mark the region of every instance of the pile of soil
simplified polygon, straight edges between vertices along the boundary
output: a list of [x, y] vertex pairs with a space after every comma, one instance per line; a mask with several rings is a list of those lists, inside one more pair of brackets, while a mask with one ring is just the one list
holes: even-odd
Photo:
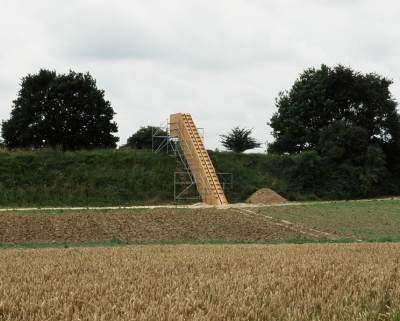
[[131, 243], [138, 243], [167, 240], [172, 241], [206, 241], [213, 240], [236, 241], [271, 241], [292, 238], [300, 238], [304, 237], [317, 239], [325, 236], [305, 226], [294, 223], [290, 223], [248, 210], [240, 209], [223, 209], [209, 208], [178, 210], [167, 208], [157, 208], [141, 212], [127, 211], [118, 211], [106, 213], [80, 212], [68, 213], [57, 215], [29, 215], [10, 212], [0, 215], [0, 243], [10, 243], [14, 244], [47, 242], [64, 243], [76, 243], [117, 239]]
[[279, 204], [288, 203], [288, 201], [284, 198], [272, 190], [268, 188], [264, 188], [257, 191], [250, 196], [246, 201], [246, 203], [257, 204], [266, 204], [264, 203], [271, 204]]

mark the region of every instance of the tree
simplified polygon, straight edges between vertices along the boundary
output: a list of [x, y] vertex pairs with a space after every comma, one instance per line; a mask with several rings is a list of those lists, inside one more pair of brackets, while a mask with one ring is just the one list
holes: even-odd
[[[322, 129], [319, 141], [315, 149], [320, 156], [326, 172], [334, 170], [337, 174], [338, 169], [346, 168], [346, 170], [353, 174], [352, 181], [357, 183], [358, 193], [364, 195], [368, 195], [374, 184], [378, 183], [383, 178], [387, 175], [385, 156], [380, 146], [370, 142], [368, 132], [366, 129], [359, 126], [350, 125], [343, 121], [334, 121], [331, 125]], [[319, 177], [325, 177], [324, 172]], [[349, 178], [349, 174], [345, 175]], [[346, 180], [342, 177], [342, 181]]]
[[260, 142], [250, 136], [252, 129], [240, 128], [237, 126], [230, 130], [232, 131], [226, 135], [219, 135], [223, 139], [220, 141], [224, 147], [231, 151], [239, 153], [255, 148], [262, 146]]
[[127, 143], [122, 147], [129, 147], [135, 149], [145, 149], [149, 150], [156, 149], [162, 144], [165, 138], [162, 137], [168, 136], [167, 135], [166, 131], [158, 127], [152, 126], [148, 126], [146, 127], [142, 127], [135, 133], [127, 139]]
[[400, 156], [400, 116], [396, 109], [397, 105], [389, 90], [392, 81], [375, 73], [363, 74], [355, 71], [351, 68], [340, 65], [333, 68], [322, 65], [320, 70], [312, 68], [305, 70], [295, 82], [290, 91], [280, 92], [276, 102], [277, 112], [273, 114], [268, 124], [272, 127], [275, 141], [268, 146], [268, 152], [273, 153], [294, 155], [306, 150], [315, 150], [320, 142], [322, 134], [329, 132], [329, 128], [339, 121], [344, 123], [347, 128], [361, 128], [365, 131], [367, 138], [367, 146], [373, 144], [378, 147], [384, 152], [389, 168], [397, 164]]
[[2, 136], [7, 147], [11, 148], [22, 147], [29, 147], [38, 148], [46, 146], [54, 147], [59, 146], [65, 150], [87, 149], [111, 147], [115, 148], [119, 138], [111, 134], [117, 132], [117, 124], [111, 120], [115, 114], [110, 102], [104, 99], [104, 90], [97, 89], [96, 82], [89, 73], [84, 74], [71, 71], [67, 74], [58, 74], [54, 71], [41, 69], [37, 74], [30, 74], [22, 79], [21, 86], [17, 99], [13, 101], [13, 105], [10, 120], [2, 120]]
[[268, 153], [289, 155], [292, 165], [285, 175], [293, 186], [297, 186], [311, 194], [324, 198], [345, 198], [372, 197], [397, 193], [400, 174], [400, 116], [397, 110], [397, 103], [389, 91], [392, 81], [375, 73], [363, 74], [341, 65], [331, 68], [323, 65], [318, 70], [311, 68], [304, 71], [295, 82], [290, 91], [280, 92], [276, 102], [278, 110], [271, 118], [269, 124], [272, 128], [275, 141], [268, 146]]

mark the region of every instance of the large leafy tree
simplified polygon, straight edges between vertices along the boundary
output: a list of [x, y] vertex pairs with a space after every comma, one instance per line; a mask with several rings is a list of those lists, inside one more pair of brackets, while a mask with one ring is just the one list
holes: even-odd
[[392, 81], [375, 73], [363, 74], [341, 64], [333, 68], [322, 65], [320, 69], [311, 68], [304, 71], [295, 82], [290, 91], [280, 92], [276, 102], [277, 112], [273, 114], [269, 124], [272, 128], [275, 139], [268, 147], [268, 153], [289, 155], [290, 167], [284, 174], [292, 186], [297, 186], [301, 191], [324, 198], [352, 198], [393, 194], [397, 194], [400, 174], [400, 116], [397, 110], [397, 103], [389, 91]]
[[37, 74], [29, 74], [22, 79], [21, 86], [17, 99], [13, 101], [13, 105], [10, 120], [2, 120], [2, 136], [6, 145], [11, 148], [22, 147], [30, 147], [39, 148], [45, 146], [54, 147], [59, 146], [65, 150], [88, 149], [108, 147], [115, 148], [119, 138], [112, 135], [117, 132], [117, 124], [112, 120], [115, 113], [109, 101], [104, 99], [104, 90], [97, 89], [96, 82], [89, 73], [84, 74], [71, 71], [67, 74], [58, 74], [54, 71], [41, 69]]
[[121, 147], [129, 147], [135, 149], [157, 150], [165, 141], [165, 137], [167, 136], [167, 132], [161, 128], [153, 126], [147, 126], [145, 127], [140, 127], [140, 129], [127, 139], [127, 144]]
[[290, 91], [280, 92], [276, 102], [277, 112], [273, 114], [269, 124], [272, 128], [275, 141], [268, 146], [268, 152], [283, 154], [297, 154], [307, 150], [317, 150], [321, 153], [334, 153], [326, 147], [330, 144], [336, 148], [347, 152], [361, 149], [355, 139], [353, 146], [345, 146], [352, 141], [339, 143], [341, 132], [344, 141], [348, 140], [346, 136], [356, 137], [355, 132], [361, 131], [366, 139], [364, 153], [372, 143], [384, 152], [389, 168], [393, 168], [398, 161], [400, 154], [400, 116], [396, 109], [397, 103], [390, 93], [389, 87], [392, 81], [375, 73], [363, 74], [343, 65], [339, 65], [333, 68], [322, 65], [320, 69], [311, 68], [304, 71], [295, 82]]
[[251, 137], [252, 129], [240, 128], [239, 126], [235, 126], [227, 135], [220, 135], [222, 144], [227, 150], [239, 153], [252, 149], [260, 147], [261, 143], [255, 139]]

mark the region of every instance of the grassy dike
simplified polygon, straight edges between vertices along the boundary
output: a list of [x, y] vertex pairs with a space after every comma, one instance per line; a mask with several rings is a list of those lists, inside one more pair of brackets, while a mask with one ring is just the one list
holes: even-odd
[[160, 204], [173, 201], [173, 176], [176, 166], [176, 162], [174, 158], [165, 154], [157, 154], [127, 149], [115, 150], [104, 150], [66, 152], [55, 150], [25, 151], [11, 152], [0, 150], [0, 207], [43, 206], [115, 206], [153, 204]]
[[[162, 153], [153, 153], [146, 151], [127, 149], [111, 149], [87, 151], [64, 152], [60, 150], [47, 149], [36, 151], [23, 150], [12, 152], [0, 148], [0, 207], [63, 206], [116, 206], [170, 204], [174, 203], [174, 172], [180, 170], [175, 157]], [[233, 172], [233, 189], [225, 192], [230, 203], [241, 202], [258, 189], [268, 187], [273, 189], [280, 193], [285, 193], [285, 186], [276, 174], [271, 171], [268, 165], [270, 157], [262, 154], [239, 154], [224, 152], [216, 152], [208, 151], [216, 169], [221, 172]]]
[[[0, 207], [89, 206], [119, 206], [142, 205], [183, 204], [183, 201], [174, 202], [174, 173], [183, 170], [177, 158], [165, 153], [128, 149], [109, 149], [86, 151], [64, 152], [60, 150], [47, 149], [35, 151], [23, 150], [12, 152], [0, 148]], [[380, 191], [381, 186], [390, 186], [394, 182], [377, 183], [369, 195], [362, 195], [355, 190], [345, 198], [340, 192], [347, 186], [347, 180], [334, 186], [333, 182], [328, 182], [322, 187], [312, 181], [304, 181], [305, 176], [313, 167], [304, 169], [299, 165], [300, 159], [276, 155], [254, 154], [208, 151], [210, 157], [217, 172], [233, 173], [233, 189], [227, 189], [225, 193], [229, 203], [243, 202], [253, 193], [262, 188], [268, 187], [290, 201], [308, 201], [386, 197], [397, 194], [393, 188], [386, 191]]]

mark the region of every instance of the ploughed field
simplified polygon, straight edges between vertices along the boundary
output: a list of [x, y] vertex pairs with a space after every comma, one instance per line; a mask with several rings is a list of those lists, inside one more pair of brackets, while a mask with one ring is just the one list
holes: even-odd
[[400, 243], [378, 243], [330, 244], [230, 245], [133, 245], [121, 247], [102, 247], [35, 249], [9, 249], [0, 251], [0, 320], [400, 320], [400, 282]]
[[180, 241], [189, 242], [217, 240], [226, 241], [268, 242], [293, 238], [302, 239], [333, 239], [342, 236], [335, 232], [319, 230], [300, 223], [290, 222], [261, 213], [249, 208], [228, 208], [220, 209], [211, 207], [209, 208], [181, 209], [163, 208], [150, 209], [142, 211], [126, 210], [118, 210], [105, 212], [75, 211], [68, 211], [64, 213], [52, 214], [42, 210], [38, 213], [26, 213], [13, 211], [0, 214], [0, 244], [47, 243], [78, 243], [117, 240], [130, 243], [139, 243], [165, 241]]

